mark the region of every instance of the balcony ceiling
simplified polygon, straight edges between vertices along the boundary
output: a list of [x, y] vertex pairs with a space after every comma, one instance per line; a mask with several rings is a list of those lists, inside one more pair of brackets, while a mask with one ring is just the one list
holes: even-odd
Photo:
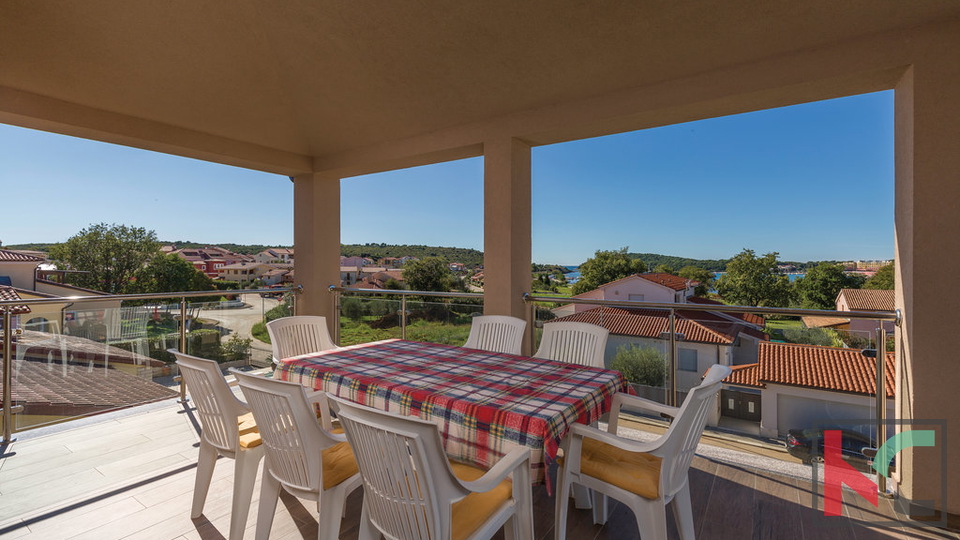
[[414, 2], [301, 0], [176, 0], [159, 2], [111, 0], [41, 2], [11, 0], [0, 3], [0, 122], [80, 134], [147, 147], [142, 141], [180, 138], [180, 152], [189, 156], [192, 137], [230, 144], [237, 143], [304, 158], [336, 155], [514, 114], [667, 81], [877, 33], [960, 16], [960, 3], [955, 0], [768, 0], [761, 2], [579, 2], [550, 0], [418, 1]]

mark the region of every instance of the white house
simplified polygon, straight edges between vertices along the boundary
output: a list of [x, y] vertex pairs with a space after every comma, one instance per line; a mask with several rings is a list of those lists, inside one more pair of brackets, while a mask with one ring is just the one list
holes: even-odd
[[[764, 342], [759, 345], [758, 363], [734, 367], [734, 372], [725, 380], [721, 396], [722, 415], [759, 422], [761, 435], [773, 437], [784, 436], [790, 429], [811, 427], [815, 424], [826, 425], [832, 420], [875, 419], [875, 358], [864, 357], [859, 349], [827, 347], [808, 345]], [[888, 417], [894, 418], [894, 397], [895, 373], [894, 352], [886, 355], [885, 380]]]
[[[893, 311], [895, 307], [895, 290], [849, 289], [842, 289], [838, 294], [836, 301], [836, 309], [840, 311]], [[874, 339], [878, 321], [863, 319], [851, 319], [847, 328], [852, 334], [867, 336]], [[894, 321], [885, 321], [883, 325], [887, 335], [894, 335]]]
[[285, 263], [292, 264], [294, 261], [294, 248], [268, 248], [255, 255], [256, 262], [265, 263]]
[[[694, 291], [699, 282], [664, 273], [645, 273], [628, 276], [602, 285], [595, 289], [575, 296], [572, 298], [667, 303], [686, 303], [690, 297], [694, 297]], [[569, 304], [552, 310], [559, 317], [590, 309], [591, 306], [583, 304]]]
[[35, 290], [36, 270], [39, 265], [45, 262], [43, 258], [14, 251], [5, 249], [0, 249], [0, 285], [5, 285], [23, 289]]

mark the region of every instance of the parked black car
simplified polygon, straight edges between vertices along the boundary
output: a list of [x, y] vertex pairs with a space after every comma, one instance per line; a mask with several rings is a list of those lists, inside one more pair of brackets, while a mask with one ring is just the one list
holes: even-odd
[[[854, 466], [857, 470], [873, 473], [872, 464], [872, 451], [869, 457], [862, 452], [864, 448], [876, 449], [876, 442], [869, 437], [857, 432], [847, 429], [826, 427], [817, 430], [811, 429], [790, 429], [786, 441], [787, 450], [790, 454], [800, 459], [803, 463], [808, 464], [815, 460], [819, 463], [823, 463], [824, 447], [824, 431], [835, 429], [841, 430], [841, 452], [844, 460]], [[816, 444], [816, 455], [814, 455], [814, 444]]]

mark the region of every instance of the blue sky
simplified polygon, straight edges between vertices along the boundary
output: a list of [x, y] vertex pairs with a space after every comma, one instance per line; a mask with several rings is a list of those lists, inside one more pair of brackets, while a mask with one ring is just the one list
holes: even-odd
[[[782, 260], [870, 259], [893, 257], [893, 95], [890, 91], [533, 148], [533, 258], [535, 262], [570, 264], [582, 262], [596, 250], [621, 248], [696, 258], [727, 258], [748, 247], [759, 253], [778, 251]], [[160, 239], [280, 245], [292, 244], [292, 183], [285, 177], [30, 130], [0, 125], [0, 175], [5, 203], [0, 223], [0, 239], [6, 244], [62, 241], [93, 222], [121, 223], [155, 230]], [[342, 180], [342, 243], [380, 242], [483, 248], [483, 161], [477, 158]]]

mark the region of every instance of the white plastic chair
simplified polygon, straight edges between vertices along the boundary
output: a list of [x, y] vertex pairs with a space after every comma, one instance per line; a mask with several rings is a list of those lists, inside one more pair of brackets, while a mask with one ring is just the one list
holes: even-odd
[[[693, 518], [688, 479], [688, 470], [711, 408], [716, 406], [715, 396], [719, 392], [722, 380], [732, 372], [728, 366], [714, 365], [706, 374], [701, 384], [690, 391], [680, 409], [618, 392], [613, 399], [608, 432], [575, 423], [562, 443], [564, 458], [557, 474], [559, 487], [556, 502], [555, 540], [566, 540], [567, 501], [572, 484], [582, 485], [594, 491], [593, 515], [595, 524], [604, 524], [607, 518], [607, 495], [621, 502], [633, 509], [643, 540], [665, 540], [667, 536], [665, 507], [671, 500], [681, 538], [687, 540], [695, 538]], [[674, 419], [665, 434], [651, 442], [641, 442], [616, 436], [620, 410], [624, 405], [670, 415]]]
[[176, 362], [200, 418], [202, 429], [191, 517], [196, 518], [201, 515], [218, 455], [235, 459], [234, 483], [229, 536], [229, 540], [240, 540], [243, 536], [259, 463], [264, 454], [263, 447], [256, 444], [257, 428], [247, 406], [235, 397], [216, 362], [184, 354], [172, 349], [167, 350], [177, 358]]
[[329, 397], [339, 409], [338, 415], [354, 448], [364, 485], [364, 495], [359, 540], [371, 540], [382, 536], [396, 540], [478, 540], [490, 538], [506, 524], [506, 538], [513, 540], [533, 540], [532, 496], [530, 478], [530, 450], [522, 447], [513, 449], [488, 471], [447, 460], [437, 425], [414, 417], [405, 417]]
[[471, 324], [471, 330], [464, 347], [494, 352], [517, 355], [521, 355], [521, 347], [526, 321], [515, 317], [509, 316], [488, 315], [474, 317]]
[[298, 497], [316, 501], [319, 517], [318, 540], [335, 540], [339, 537], [340, 525], [347, 496], [362, 485], [353, 453], [343, 433], [329, 433], [330, 415], [325, 393], [321, 392], [312, 393], [320, 405], [321, 419], [319, 423], [312, 403], [302, 385], [230, 370], [236, 377], [257, 421], [266, 454], [256, 528], [256, 540], [266, 540], [269, 536], [281, 488]]
[[604, 368], [604, 354], [609, 331], [601, 326], [579, 322], [548, 322], [543, 325], [543, 332], [540, 345], [534, 357], [548, 359], [562, 362]]
[[282, 359], [309, 353], [338, 348], [330, 336], [325, 317], [321, 316], [292, 316], [273, 320], [265, 324], [272, 344], [273, 363], [277, 364]]

